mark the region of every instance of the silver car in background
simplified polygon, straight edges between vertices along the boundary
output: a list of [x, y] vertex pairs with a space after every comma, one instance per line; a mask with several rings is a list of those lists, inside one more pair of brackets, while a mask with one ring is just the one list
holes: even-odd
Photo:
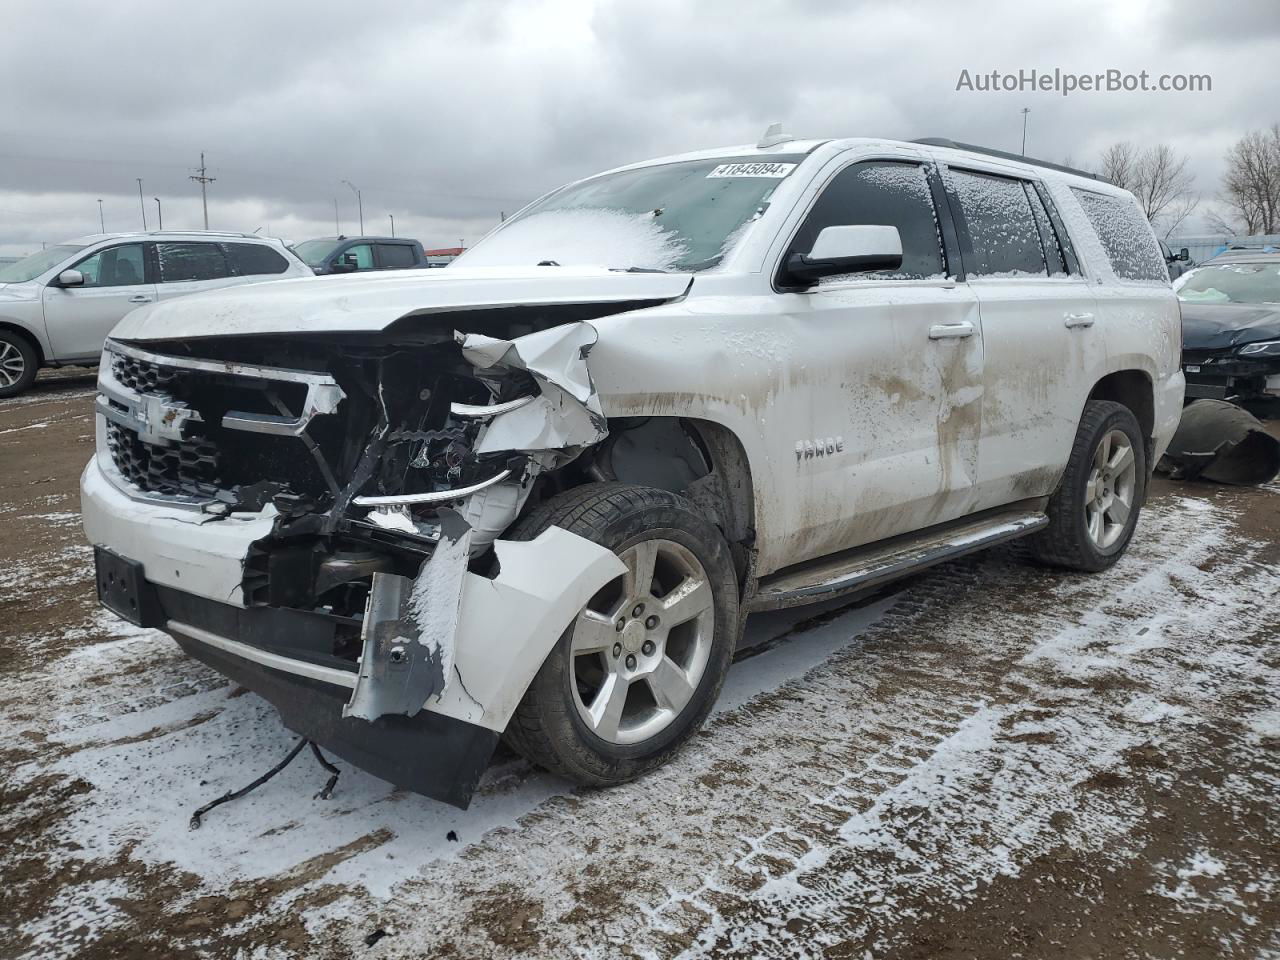
[[106, 336], [126, 314], [140, 306], [206, 290], [287, 277], [310, 277], [314, 273], [278, 239], [236, 233], [152, 231], [143, 233], [95, 234], [56, 245], [0, 268], [0, 398], [18, 395], [30, 386], [41, 366], [97, 365]]

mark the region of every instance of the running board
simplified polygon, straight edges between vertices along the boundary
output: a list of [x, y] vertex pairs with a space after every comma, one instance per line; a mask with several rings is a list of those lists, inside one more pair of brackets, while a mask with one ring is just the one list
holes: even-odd
[[924, 568], [1029, 534], [1046, 526], [1049, 521], [1043, 512], [1020, 510], [992, 515], [907, 538], [896, 538], [890, 544], [874, 544], [807, 564], [802, 568], [763, 579], [748, 604], [749, 611], [778, 609], [827, 600], [880, 585]]

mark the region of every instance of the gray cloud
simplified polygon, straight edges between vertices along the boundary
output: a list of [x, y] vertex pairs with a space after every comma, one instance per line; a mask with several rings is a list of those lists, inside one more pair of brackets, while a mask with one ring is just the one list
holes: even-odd
[[[1022, 106], [1030, 106], [1028, 153], [1085, 164], [1116, 139], [1167, 142], [1190, 155], [1203, 193], [1215, 194], [1224, 150], [1244, 132], [1280, 120], [1266, 76], [1280, 57], [1280, 19], [1271, 0], [1232, 5], [1078, 2], [1059, 12], [1005, 0], [966, 6], [951, 2], [848, 3], [707, 0], [478, 2], [457, 5], [227, 2], [195, 5], [140, 1], [125, 5], [20, 3], [7, 6], [0, 56], [0, 251], [15, 252], [97, 229], [97, 197], [103, 197], [111, 229], [140, 226], [135, 177], [143, 177], [149, 219], [160, 195], [168, 226], [199, 226], [198, 187], [187, 179], [203, 149], [216, 182], [210, 189], [211, 226], [234, 229], [267, 228], [292, 240], [332, 232], [335, 197], [347, 232], [355, 230], [355, 203], [343, 177], [361, 186], [368, 230], [385, 230], [393, 213], [399, 230], [433, 245], [476, 240], [499, 216], [566, 180], [647, 156], [753, 140], [772, 119], [807, 135], [947, 136], [1017, 150]], [[1211, 94], [975, 93], [955, 90], [960, 71], [1055, 69], [1084, 73], [1108, 69], [1213, 75]]]

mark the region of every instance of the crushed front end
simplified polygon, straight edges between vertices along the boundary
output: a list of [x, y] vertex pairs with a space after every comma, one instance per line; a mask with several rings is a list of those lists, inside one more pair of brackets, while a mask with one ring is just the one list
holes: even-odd
[[96, 552], [98, 590], [103, 605], [138, 624], [165, 630], [190, 654], [273, 702], [288, 726], [371, 773], [437, 799], [464, 807], [530, 677], [581, 605], [622, 569], [613, 553], [555, 527], [528, 543], [501, 539], [537, 487], [564, 483], [578, 454], [607, 434], [586, 361], [596, 330], [582, 321], [543, 325], [511, 340], [427, 324], [406, 335], [243, 336], [186, 341], [108, 342], [100, 370], [96, 454], [82, 480], [83, 523]]

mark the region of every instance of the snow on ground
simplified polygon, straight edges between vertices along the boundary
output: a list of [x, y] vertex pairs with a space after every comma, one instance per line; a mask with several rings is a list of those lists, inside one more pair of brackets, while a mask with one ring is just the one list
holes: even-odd
[[[936, 569], [870, 606], [792, 611], [753, 618], [749, 630], [776, 641], [734, 665], [712, 721], [673, 763], [638, 782], [608, 791], [579, 791], [508, 756], [491, 767], [469, 812], [406, 793], [345, 765], [332, 799], [314, 798], [326, 776], [307, 753], [249, 797], [210, 812], [199, 831], [186, 826], [192, 809], [264, 772], [296, 742], [266, 704], [183, 657], [163, 634], [131, 628], [101, 612], [79, 627], [85, 646], [24, 673], [0, 677], [0, 700], [21, 704], [22, 721], [0, 725], [0, 750], [40, 737], [41, 749], [9, 772], [10, 784], [34, 789], [12, 812], [35, 816], [39, 784], [83, 784], [41, 828], [57, 888], [18, 926], [22, 957], [69, 957], [119, 936], [225, 956], [883, 956], [922, 943], [962, 943], [962, 953], [1012, 957], [993, 932], [1028, 926], [1027, 911], [1073, 908], [1079, 917], [1041, 921], [1073, 957], [1089, 952], [1093, 930], [1131, 929], [1134, 903], [1178, 919], [1132, 929], [1169, 953], [1184, 922], [1219, 955], [1252, 955], [1276, 923], [1277, 861], [1256, 855], [1276, 839], [1256, 815], [1274, 801], [1280, 709], [1275, 620], [1260, 615], [1259, 599], [1280, 593], [1274, 548], [1250, 538], [1231, 506], [1169, 495], [1148, 508], [1131, 555], [1100, 577], [1066, 576], [1027, 565], [1015, 547]], [[43, 576], [68, 576], [84, 557], [59, 555], [39, 564]], [[1192, 783], [1194, 816], [1170, 798]], [[1000, 919], [1005, 904], [1021, 904], [1021, 914]]]

